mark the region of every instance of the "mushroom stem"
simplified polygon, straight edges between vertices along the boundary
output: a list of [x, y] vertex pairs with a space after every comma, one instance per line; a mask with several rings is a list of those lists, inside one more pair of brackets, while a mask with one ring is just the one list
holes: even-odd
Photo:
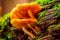
[[35, 35], [30, 32], [23, 26], [22, 29], [24, 32], [24, 33], [28, 34], [31, 38], [35, 38]]
[[36, 31], [37, 31], [37, 34], [41, 33], [40, 32], [40, 28], [36, 26], [34, 26]]
[[37, 34], [37, 31], [33, 28], [32, 28], [30, 24], [27, 24], [29, 28], [31, 28], [34, 32], [35, 33]]

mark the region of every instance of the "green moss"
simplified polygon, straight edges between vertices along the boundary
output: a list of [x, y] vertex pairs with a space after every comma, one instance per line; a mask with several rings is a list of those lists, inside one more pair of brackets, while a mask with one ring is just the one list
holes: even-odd
[[50, 25], [48, 28], [49, 32], [50, 31], [54, 29], [60, 28], [60, 24], [56, 24], [54, 25]]
[[60, 3], [56, 4], [54, 7], [53, 5], [53, 9], [60, 9]]
[[34, 0], [34, 2], [38, 3], [40, 5], [44, 5], [49, 3], [55, 0]]

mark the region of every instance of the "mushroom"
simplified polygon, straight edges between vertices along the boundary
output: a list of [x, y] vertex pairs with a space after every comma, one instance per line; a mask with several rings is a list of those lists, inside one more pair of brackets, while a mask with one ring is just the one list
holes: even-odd
[[38, 12], [42, 9], [42, 7], [35, 3], [27, 3], [29, 4], [25, 3], [23, 4], [16, 4], [18, 5], [14, 8], [13, 9], [10, 14], [10, 20], [12, 21], [10, 21], [13, 26], [19, 30], [21, 29], [25, 32], [24, 33], [28, 34], [31, 38], [35, 38], [35, 35], [27, 30], [27, 28], [29, 28], [33, 30], [33, 32], [37, 34], [37, 32], [39, 29], [36, 25], [34, 29], [33, 26], [37, 21], [35, 17]]

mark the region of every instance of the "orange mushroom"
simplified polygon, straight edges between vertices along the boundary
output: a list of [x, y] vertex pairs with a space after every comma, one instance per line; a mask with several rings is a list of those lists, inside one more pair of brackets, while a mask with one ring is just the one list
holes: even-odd
[[17, 18], [21, 18], [19, 19], [24, 18], [30, 18], [28, 14], [28, 11], [29, 9], [34, 17], [42, 8], [42, 7], [35, 3], [28, 3], [30, 4], [24, 3], [26, 4], [17, 4], [15, 8], [13, 8], [13, 10], [11, 12], [10, 19]]
[[[27, 30], [26, 28], [31, 28], [36, 33], [36, 30], [34, 30], [34, 28], [32, 27], [37, 22], [36, 18], [34, 17], [43, 8], [37, 4], [34, 3], [29, 3], [28, 5], [26, 2], [25, 4], [19, 4], [12, 10], [10, 14], [10, 19], [12, 20], [10, 21], [13, 26], [19, 30], [22, 29], [26, 34], [28, 34], [31, 38], [34, 38], [36, 36]], [[30, 25], [30, 26], [29, 25]], [[28, 26], [29, 26], [29, 27]]]

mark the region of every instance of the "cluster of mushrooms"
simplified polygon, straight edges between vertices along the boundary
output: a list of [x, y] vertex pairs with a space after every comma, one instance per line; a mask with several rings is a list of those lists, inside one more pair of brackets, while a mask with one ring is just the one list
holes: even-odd
[[[10, 21], [13, 26], [14, 27], [19, 30], [21, 30], [25, 33], [32, 38], [35, 38], [35, 36], [32, 32], [32, 31], [36, 34], [38, 34], [39, 29], [40, 28], [34, 25], [37, 21], [36, 17], [35, 19], [36, 14], [43, 8], [41, 6], [35, 3], [27, 3], [29, 4], [25, 3], [23, 4], [17, 4], [15, 8], [14, 7], [10, 14]], [[31, 30], [28, 30], [29, 27]]]

